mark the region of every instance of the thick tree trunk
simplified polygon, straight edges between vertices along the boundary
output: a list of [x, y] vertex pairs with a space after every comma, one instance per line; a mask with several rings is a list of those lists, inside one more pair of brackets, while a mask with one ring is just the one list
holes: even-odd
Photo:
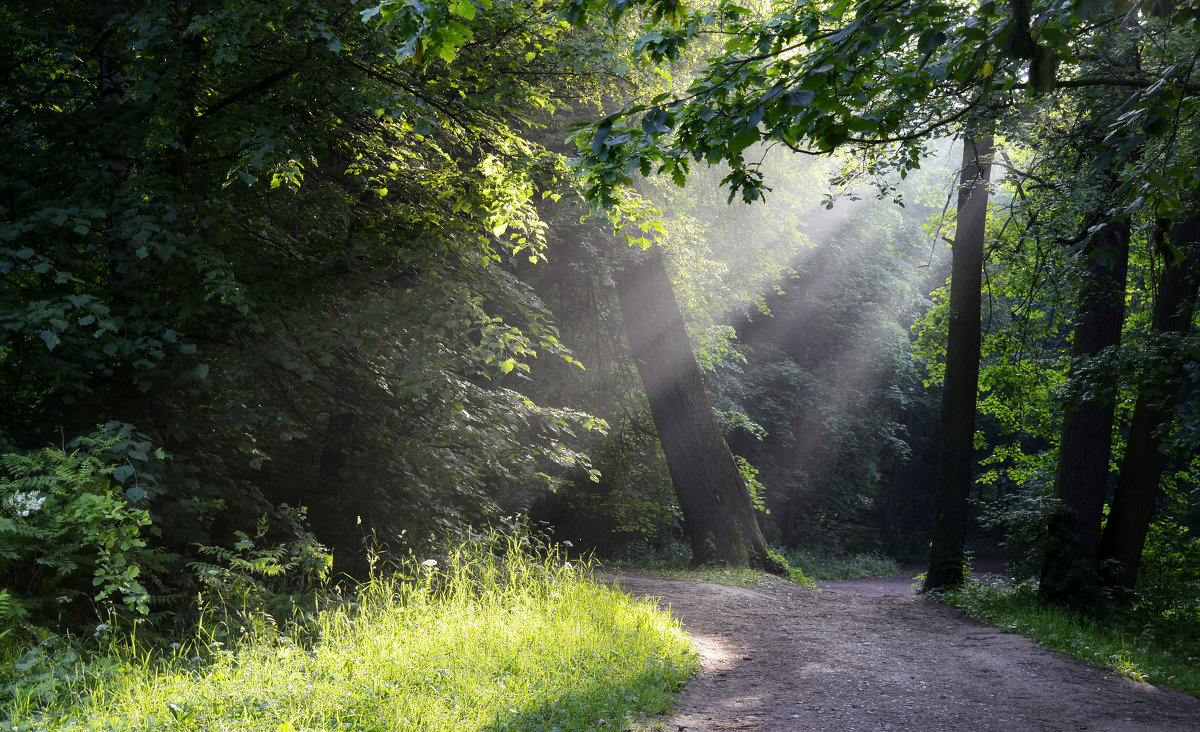
[[615, 273], [618, 297], [631, 352], [642, 380], [692, 545], [694, 562], [717, 561], [736, 566], [754, 566], [777, 571], [783, 570], [771, 560], [748, 491], [717, 425], [660, 252], [653, 249], [634, 254], [633, 260]]
[[957, 226], [953, 244], [947, 358], [941, 413], [942, 434], [939, 451], [930, 562], [924, 585], [924, 591], [959, 585], [963, 578], [968, 499], [970, 491], [981, 340], [981, 320], [980, 299], [992, 140], [990, 136], [977, 139], [967, 134], [964, 138], [963, 162], [957, 206]]
[[[1054, 492], [1062, 507], [1051, 517], [1039, 593], [1045, 600], [1068, 603], [1086, 601], [1095, 585], [1100, 528], [1109, 470], [1114, 409], [1112, 372], [1102, 369], [1103, 376], [1094, 383], [1088, 383], [1079, 405], [1069, 405], [1064, 412]], [[1107, 349], [1119, 346], [1123, 321], [1130, 228], [1129, 220], [1114, 220], [1092, 238], [1083, 251], [1085, 272], [1079, 293], [1072, 347], [1072, 378], [1094, 380], [1080, 374], [1080, 368], [1097, 372], [1089, 363]]]
[[1191, 324], [1200, 278], [1197, 256], [1200, 252], [1200, 215], [1174, 227], [1172, 237], [1174, 248], [1187, 256], [1183, 262], [1176, 262], [1171, 252], [1163, 252], [1165, 266], [1160, 282], [1152, 316], [1152, 333], [1163, 336], [1161, 357], [1169, 364], [1169, 371], [1161, 381], [1140, 386], [1130, 429], [1127, 447], [1120, 469], [1117, 488], [1099, 546], [1099, 560], [1115, 560], [1117, 566], [1104, 578], [1115, 586], [1133, 588], [1153, 512], [1163, 468], [1163, 455], [1160, 449], [1173, 417], [1184, 365], [1174, 337], [1186, 334]]

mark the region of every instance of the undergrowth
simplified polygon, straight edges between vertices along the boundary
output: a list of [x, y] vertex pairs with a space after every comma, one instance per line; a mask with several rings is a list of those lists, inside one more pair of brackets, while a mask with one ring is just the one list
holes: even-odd
[[789, 578], [785, 578], [756, 569], [731, 567], [720, 565], [682, 566], [665, 566], [661, 565], [643, 566], [621, 563], [606, 563], [605, 567], [609, 569], [629, 571], [657, 578], [711, 583], [755, 589], [769, 589], [796, 584], [811, 587], [816, 585], [798, 569], [789, 568]]
[[989, 576], [984, 581], [973, 580], [957, 591], [938, 594], [938, 598], [959, 608], [972, 617], [1007, 631], [1030, 636], [1046, 647], [1065, 653], [1088, 663], [1110, 669], [1132, 679], [1159, 684], [1200, 698], [1200, 618], [1166, 614], [1137, 606], [1106, 605], [1102, 613], [1086, 614], [1039, 602], [1034, 582], [1015, 584]]
[[900, 574], [902, 569], [895, 559], [877, 553], [851, 554], [814, 549], [800, 548], [789, 551], [787, 557], [789, 565], [801, 568], [806, 575], [815, 581], [823, 581], [867, 578]]
[[[657, 549], [643, 543], [635, 543], [624, 547], [614, 556], [604, 562], [611, 569], [626, 570], [660, 578], [700, 581], [754, 588], [767, 588], [788, 584], [788, 580], [753, 569], [741, 569], [718, 565], [690, 565], [691, 550], [681, 542], [666, 542], [663, 547]], [[900, 574], [903, 570], [895, 559], [877, 553], [853, 554], [822, 549], [796, 548], [776, 557], [786, 565], [791, 583], [814, 587], [817, 581], [867, 578]]]
[[757, 569], [732, 567], [722, 564], [692, 565], [690, 548], [679, 542], [670, 542], [664, 549], [655, 550], [642, 545], [636, 545], [604, 560], [604, 567], [609, 570], [634, 572], [656, 578], [694, 581], [762, 589], [798, 584], [811, 587], [816, 585], [797, 565], [788, 562], [783, 556], [772, 552], [773, 558], [787, 567], [788, 574], [786, 578]]
[[[130, 635], [106, 637], [101, 652], [85, 653], [83, 642], [49, 635], [21, 654], [3, 648], [14, 663], [0, 673], [0, 730], [334, 730], [595, 729], [628, 727], [638, 713], [667, 712], [672, 694], [694, 670], [697, 662], [677, 622], [647, 603], [595, 583], [589, 565], [570, 562], [554, 548], [540, 547], [528, 535], [477, 536], [436, 558], [409, 561], [359, 587], [353, 597], [312, 612], [302, 626], [262, 614], [232, 637], [224, 627], [203, 626], [192, 640], [170, 649], [152, 648]], [[208, 615], [218, 626], [234, 615], [218, 609]]]

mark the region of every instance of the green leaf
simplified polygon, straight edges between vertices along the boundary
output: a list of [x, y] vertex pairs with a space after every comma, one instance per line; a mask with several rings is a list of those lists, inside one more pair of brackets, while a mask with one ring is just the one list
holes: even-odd
[[760, 140], [760, 131], [755, 127], [749, 127], [731, 140], [728, 146], [730, 158], [738, 158], [745, 149]]
[[1074, 5], [1074, 12], [1077, 17], [1083, 20], [1087, 20], [1098, 16], [1105, 12], [1112, 4], [1107, 0], [1075, 0]]
[[796, 107], [805, 107], [811, 104], [814, 100], [816, 95], [815, 91], [806, 89], [797, 89], [787, 93], [784, 98], [784, 102], [789, 106]]
[[1059, 60], [1056, 54], [1049, 47], [1039, 44], [1033, 51], [1029, 74], [1030, 82], [1029, 90], [1035, 95], [1048, 93], [1054, 89], [1056, 72]]
[[594, 155], [599, 156], [605, 148], [605, 141], [611, 130], [611, 124], [601, 124], [596, 130], [591, 143], [591, 148]]
[[1103, 267], [1110, 269], [1117, 265], [1120, 260], [1121, 254], [1115, 247], [1107, 246], [1096, 249], [1091, 256], [1097, 263]]
[[476, 8], [474, 4], [471, 0], [452, 0], [450, 7], [452, 13], [468, 20], [474, 19], [476, 15]]
[[113, 478], [117, 481], [123, 483], [134, 474], [135, 471], [133, 467], [128, 465], [122, 465], [113, 470]]

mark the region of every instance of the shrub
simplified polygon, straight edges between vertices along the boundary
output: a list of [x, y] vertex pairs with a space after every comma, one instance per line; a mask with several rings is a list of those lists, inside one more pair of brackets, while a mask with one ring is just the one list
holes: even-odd
[[0, 588], [8, 594], [6, 614], [13, 617], [33, 617], [62, 625], [113, 615], [144, 617], [149, 613], [151, 597], [145, 583], [144, 569], [157, 563], [142, 531], [152, 523], [148, 511], [141, 506], [151, 475], [140, 476], [133, 463], [138, 457], [143, 462], [166, 459], [163, 450], [152, 450], [148, 442], [131, 440], [131, 427], [113, 424], [66, 444], [63, 449], [49, 448], [28, 452], [8, 452], [0, 455]]

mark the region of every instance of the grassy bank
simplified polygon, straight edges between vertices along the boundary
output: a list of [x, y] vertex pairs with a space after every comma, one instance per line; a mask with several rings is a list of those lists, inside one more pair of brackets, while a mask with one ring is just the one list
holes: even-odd
[[[163, 730], [460, 730], [621, 728], [638, 713], [667, 711], [671, 695], [695, 668], [695, 659], [677, 623], [650, 605], [591, 582], [589, 572], [552, 551], [534, 558], [515, 537], [499, 543], [471, 542], [436, 560], [408, 562], [396, 575], [360, 586], [355, 599], [318, 612], [305, 630], [262, 616], [226, 647], [202, 631], [195, 641], [167, 652], [127, 639], [111, 641], [105, 653], [85, 658], [60, 639], [24, 654], [4, 677], [0, 729]], [[213, 615], [210, 622], [228, 622], [229, 615]]]
[[961, 590], [940, 595], [941, 599], [959, 608], [972, 617], [1010, 632], [1027, 635], [1047, 647], [1137, 680], [1159, 684], [1200, 698], [1200, 624], [1194, 618], [1168, 617], [1162, 614], [1116, 606], [1109, 607], [1101, 614], [1089, 615], [1038, 602], [1035, 587], [1028, 584], [1019, 585], [992, 579], [984, 581], [971, 581]]

